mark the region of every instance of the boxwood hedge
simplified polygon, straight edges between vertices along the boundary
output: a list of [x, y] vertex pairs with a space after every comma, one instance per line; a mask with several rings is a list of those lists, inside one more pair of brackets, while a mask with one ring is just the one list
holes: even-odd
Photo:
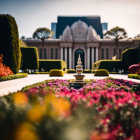
[[49, 72], [51, 69], [60, 69], [64, 71], [66, 70], [66, 62], [65, 61], [56, 59], [57, 60], [53, 59], [40, 59], [39, 62], [39, 70], [40, 72], [43, 71]]

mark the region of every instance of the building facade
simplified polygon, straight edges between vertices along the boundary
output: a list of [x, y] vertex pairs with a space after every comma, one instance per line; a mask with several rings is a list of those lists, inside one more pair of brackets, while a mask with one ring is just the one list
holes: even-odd
[[40, 59], [60, 59], [66, 61], [68, 70], [69, 69], [75, 69], [75, 67], [77, 63], [78, 55], [80, 54], [82, 62], [84, 69], [90, 69], [92, 68], [92, 64], [97, 61], [103, 59], [112, 59], [113, 56], [116, 55], [117, 59], [121, 59], [121, 53], [127, 48], [135, 48], [134, 43], [129, 40], [122, 40], [117, 43], [113, 40], [102, 39], [100, 36], [93, 27], [94, 26], [89, 25], [85, 22], [81, 20], [79, 20], [75, 22], [70, 26], [68, 24], [63, 31], [63, 32], [59, 37], [59, 39], [52, 39], [44, 40], [46, 41], [42, 44], [41, 40], [22, 40], [29, 46], [33, 46], [37, 47], [39, 54]]

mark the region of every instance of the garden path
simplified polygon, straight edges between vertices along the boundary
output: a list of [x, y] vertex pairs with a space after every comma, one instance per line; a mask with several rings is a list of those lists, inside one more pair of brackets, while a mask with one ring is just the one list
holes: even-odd
[[[47, 74], [31, 74], [26, 78], [24, 78], [12, 80], [0, 82], [0, 96], [6, 95], [10, 93], [11, 92], [15, 92], [19, 90], [21, 90], [21, 88], [27, 85], [29, 85], [39, 82], [46, 80], [53, 79], [74, 79], [74, 78], [73, 74], [65, 74], [64, 77], [49, 77], [49, 75]], [[110, 74], [110, 76], [109, 77], [122, 79], [126, 80], [130, 80], [135, 82], [139, 82], [140, 84], [140, 80], [133, 79], [127, 78], [129, 77], [125, 74]], [[93, 74], [83, 74], [85, 75], [85, 79], [101, 79], [106, 78], [101, 76], [99, 76], [101, 77], [97, 76], [95, 78]]]

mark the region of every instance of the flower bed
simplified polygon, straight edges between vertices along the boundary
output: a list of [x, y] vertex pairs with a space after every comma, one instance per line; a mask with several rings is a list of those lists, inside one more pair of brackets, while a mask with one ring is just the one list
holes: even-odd
[[[0, 138], [5, 139], [10, 139], [19, 140], [23, 139], [38, 140], [48, 139], [53, 140], [86, 140], [113, 140], [122, 139], [127, 140], [132, 139], [136, 140], [140, 139], [140, 84], [129, 81], [124, 80], [107, 78], [103, 80], [86, 80], [87, 84], [82, 88], [78, 90], [69, 87], [69, 81], [63, 80], [50, 80], [30, 86], [26, 87], [22, 90], [16, 93], [10, 94], [6, 96], [0, 98]], [[9, 132], [9, 135], [6, 133]]]

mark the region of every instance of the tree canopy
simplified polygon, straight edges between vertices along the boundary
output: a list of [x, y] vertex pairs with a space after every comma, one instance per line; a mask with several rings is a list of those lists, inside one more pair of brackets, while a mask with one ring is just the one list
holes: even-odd
[[111, 29], [104, 34], [104, 37], [107, 39], [112, 39], [116, 41], [120, 41], [118, 40], [126, 38], [128, 37], [126, 32], [124, 28], [121, 28], [117, 26], [118, 27], [115, 27]]
[[33, 38], [36, 39], [40, 39], [41, 41], [45, 41], [44, 40], [49, 38], [52, 37], [53, 32], [49, 29], [44, 27], [40, 28], [37, 28], [35, 32], [33, 34]]

